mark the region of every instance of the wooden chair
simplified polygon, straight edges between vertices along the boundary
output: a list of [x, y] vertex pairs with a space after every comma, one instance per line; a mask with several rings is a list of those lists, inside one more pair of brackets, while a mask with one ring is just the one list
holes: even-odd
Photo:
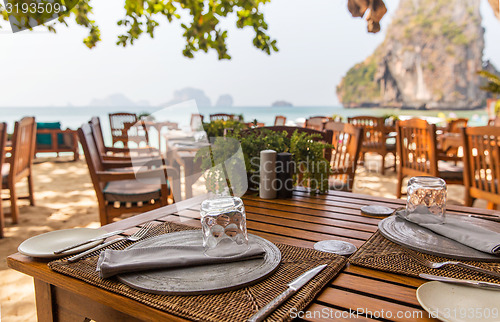
[[363, 129], [349, 124], [340, 123], [340, 122], [329, 121], [325, 125], [325, 130], [332, 131], [333, 135], [332, 146], [333, 144], [331, 163], [334, 174], [330, 180], [330, 190], [352, 191], [354, 183], [355, 174], [359, 157], [361, 152], [362, 136]]
[[484, 127], [470, 127], [461, 129], [464, 142], [464, 184], [466, 189], [465, 198], [465, 206], [472, 206], [475, 199], [484, 199], [488, 201], [488, 209], [496, 209], [500, 202], [500, 189], [499, 185], [500, 179], [500, 127], [482, 126]]
[[387, 154], [392, 153], [396, 158], [396, 148], [395, 144], [387, 144], [387, 131], [385, 125], [385, 120], [383, 117], [361, 116], [347, 118], [349, 123], [355, 126], [363, 128], [362, 154], [361, 159], [364, 160], [364, 153], [375, 153], [382, 156], [381, 165], [381, 172], [383, 176], [385, 173], [385, 159]]
[[402, 182], [404, 177], [409, 176], [431, 176], [443, 178], [449, 184], [463, 184], [463, 168], [458, 167], [445, 163], [438, 165], [438, 160], [436, 144], [436, 124], [428, 124], [425, 120], [417, 119], [411, 119], [406, 121], [398, 121], [396, 126], [397, 134], [397, 154], [399, 162], [398, 167], [398, 181], [396, 195], [399, 199], [402, 194]]
[[114, 218], [126, 213], [135, 213], [144, 212], [161, 207], [174, 202], [174, 193], [180, 193], [180, 185], [179, 176], [177, 172], [174, 168], [163, 166], [153, 169], [149, 169], [135, 173], [132, 171], [107, 171], [99, 156], [99, 152], [94, 140], [90, 124], [83, 124], [78, 131], [80, 141], [84, 151], [86, 161], [96, 194], [98, 200], [101, 226], [110, 223]]
[[53, 122], [49, 123], [37, 123], [36, 140], [36, 153], [57, 153], [57, 157], [62, 152], [72, 152], [74, 157], [73, 160], [76, 161], [79, 159], [79, 153], [78, 136], [76, 131], [70, 129], [62, 130], [60, 122]]
[[285, 126], [287, 118], [284, 116], [279, 116], [279, 115], [275, 117], [274, 126]]
[[323, 131], [324, 129], [324, 125], [329, 119], [328, 117], [320, 116], [313, 116], [315, 117], [310, 117], [310, 118], [306, 120], [305, 125], [306, 128], [313, 129], [319, 131]]
[[130, 161], [130, 157], [160, 157], [160, 153], [157, 149], [149, 147], [130, 148], [128, 147], [123, 148], [109, 147], [105, 145], [101, 126], [99, 117], [92, 117], [89, 123], [92, 129], [96, 145], [100, 154], [101, 160], [105, 163], [104, 161]]
[[210, 114], [210, 121], [220, 121], [218, 120], [226, 121], [231, 120], [240, 121], [240, 117], [239, 116], [234, 114], [229, 114], [220, 113], [216, 114]]
[[117, 142], [122, 142], [125, 147], [127, 147], [129, 142], [134, 142], [138, 145], [142, 142], [146, 142], [146, 144], [149, 144], [149, 139], [147, 130], [144, 121], [138, 120], [137, 115], [132, 113], [113, 113], [109, 115], [113, 147]]
[[461, 128], [466, 127], [467, 127], [468, 123], [468, 119], [466, 118], [459, 118], [457, 119], [456, 119], [449, 121], [447, 125], [446, 132], [451, 133], [461, 133]]
[[[93, 117], [89, 123], [92, 133], [93, 139], [99, 153], [99, 157], [105, 170], [114, 171], [133, 171], [133, 167], [142, 166], [147, 164], [151, 167], [156, 166], [160, 166], [164, 164], [162, 157], [156, 148], [140, 148], [135, 149], [125, 148], [112, 148], [113, 151], [121, 151], [114, 154], [107, 153], [108, 149], [105, 145], [100, 130], [100, 124], [97, 117]], [[139, 152], [130, 152], [134, 150]]]
[[[7, 137], [7, 124], [5, 123], [0, 123], [0, 173], [2, 173], [2, 179], [3, 177], [3, 167], [6, 149]], [[3, 232], [5, 224], [3, 210], [2, 203], [2, 199], [0, 195], [0, 238], [4, 238], [4, 232]]]
[[489, 119], [488, 122], [488, 126], [493, 126], [500, 127], [500, 117], [496, 117], [492, 119]]
[[[31, 206], [35, 206], [32, 166], [35, 150], [36, 125], [34, 117], [26, 117], [15, 123], [14, 132], [12, 138], [12, 149], [11, 156], [6, 159], [6, 163], [2, 167], [2, 188], [10, 190], [11, 215], [13, 224], [18, 224], [19, 210], [17, 203], [17, 199], [28, 199]], [[18, 197], [16, 189], [16, 183], [20, 181], [27, 177], [29, 196]]]
[[192, 131], [198, 131], [203, 130], [203, 126], [204, 116], [200, 114], [191, 114], [190, 126]]

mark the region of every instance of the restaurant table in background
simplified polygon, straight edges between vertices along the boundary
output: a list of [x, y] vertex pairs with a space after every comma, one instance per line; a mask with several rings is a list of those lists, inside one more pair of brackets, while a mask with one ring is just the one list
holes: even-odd
[[158, 138], [158, 149], [161, 151], [162, 146], [161, 141], [162, 136], [160, 131], [164, 128], [162, 127], [167, 127], [168, 130], [178, 130], [178, 123], [171, 122], [167, 121], [163, 122], [149, 121], [143, 121], [144, 125], [148, 130], [152, 127], [153, 129], [154, 127], [157, 132]]
[[208, 145], [201, 142], [195, 142], [194, 138], [188, 137], [180, 138], [166, 135], [164, 136], [166, 143], [166, 159], [169, 165], [177, 169], [181, 173], [180, 168], [184, 168], [184, 195], [186, 200], [193, 196], [192, 187], [198, 178], [202, 175], [201, 160], [195, 160], [196, 154], [199, 149]]
[[[275, 242], [310, 248], [318, 241], [331, 239], [347, 241], [359, 247], [377, 231], [377, 225], [380, 219], [361, 215], [360, 208], [366, 205], [380, 205], [397, 208], [405, 204], [404, 200], [382, 198], [346, 192], [332, 191], [325, 195], [311, 196], [303, 187], [294, 190], [292, 199], [280, 200], [264, 200], [248, 194], [242, 198], [246, 207], [248, 232]], [[74, 321], [85, 317], [99, 321], [182, 320], [177, 317], [131, 299], [102, 289], [77, 279], [60, 274], [49, 269], [46, 261], [39, 261], [17, 253], [7, 257], [9, 267], [34, 277], [37, 307], [38, 321]], [[334, 318], [343, 312], [360, 309], [376, 313], [385, 312], [393, 317], [387, 320], [423, 321], [430, 320], [419, 304], [416, 298], [416, 289], [426, 281], [420, 279], [347, 264], [345, 269], [321, 291], [319, 295], [307, 309], [318, 317]], [[127, 234], [132, 234], [137, 230], [137, 226], [153, 220], [159, 223], [167, 221], [178, 222], [200, 228], [199, 213], [200, 203], [207, 197], [198, 195], [197, 197], [103, 226], [106, 231], [125, 229]], [[447, 214], [469, 215], [467, 214], [492, 215], [493, 211], [455, 206], [449, 206]], [[367, 316], [354, 316], [354, 320], [370, 320]], [[398, 312], [407, 312], [404, 318], [396, 318]], [[228, 304], [228, 310], [238, 310]], [[321, 320], [318, 318], [305, 320]]]

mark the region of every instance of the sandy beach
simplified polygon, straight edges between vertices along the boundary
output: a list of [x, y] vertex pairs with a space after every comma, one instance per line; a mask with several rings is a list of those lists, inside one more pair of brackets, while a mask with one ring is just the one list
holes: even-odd
[[[16, 252], [18, 245], [27, 238], [43, 233], [55, 230], [79, 227], [85, 227], [96, 228], [100, 226], [97, 205], [97, 201], [85, 161], [67, 162], [70, 158], [62, 157], [58, 159], [52, 158], [38, 158], [34, 166], [36, 206], [30, 207], [27, 201], [20, 201], [20, 221], [18, 225], [12, 225], [8, 214], [6, 220], [5, 238], [0, 239], [0, 287], [1, 321], [36, 321], [36, 314], [34, 292], [32, 278], [8, 268], [6, 262], [6, 256]], [[391, 198], [395, 198], [396, 174], [392, 169], [387, 170], [385, 176], [380, 175], [378, 171], [380, 156], [367, 156], [367, 166], [358, 168], [355, 186], [355, 192]], [[456, 185], [449, 185], [448, 190], [449, 203], [456, 204], [463, 204], [464, 187]], [[9, 201], [3, 201], [4, 212], [9, 212]], [[26, 186], [23, 182], [18, 185], [22, 194], [26, 191]], [[485, 208], [486, 203], [479, 201], [473, 206]], [[200, 191], [203, 183], [197, 182], [198, 187]], [[8, 191], [3, 191], [4, 198]]]

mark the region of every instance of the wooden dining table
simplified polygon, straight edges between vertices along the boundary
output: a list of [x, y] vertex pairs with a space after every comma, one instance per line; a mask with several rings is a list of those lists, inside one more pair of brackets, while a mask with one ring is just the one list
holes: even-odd
[[[365, 205], [382, 205], [397, 209], [405, 204], [404, 200], [390, 199], [346, 192], [332, 191], [324, 195], [311, 195], [303, 188], [296, 188], [291, 199], [264, 200], [252, 195], [246, 195], [242, 198], [246, 207], [248, 232], [277, 243], [283, 243], [311, 249], [315, 243], [322, 240], [340, 240], [349, 242], [359, 247], [377, 231], [377, 224], [382, 219], [361, 215], [360, 208]], [[60, 274], [48, 268], [47, 261], [38, 260], [17, 253], [7, 257], [8, 267], [32, 276], [34, 280], [38, 321], [72, 321], [88, 319], [99, 321], [111, 321], [166, 320], [178, 321], [180, 318], [136, 301], [130, 298], [107, 291], [74, 278]], [[310, 315], [301, 316], [306, 320], [319, 321], [326, 315], [314, 315], [314, 312], [322, 312], [339, 320], [351, 320], [366, 321], [371, 320], [369, 315], [342, 315], [342, 312], [355, 312], [361, 309], [365, 312], [392, 312], [389, 320], [420, 321], [432, 320], [419, 304], [416, 297], [416, 289], [426, 281], [420, 279], [347, 264], [338, 276], [328, 283], [306, 310]], [[140, 225], [152, 221], [159, 223], [167, 221], [178, 222], [200, 228], [199, 213], [199, 205], [207, 196], [198, 196], [190, 199], [103, 226], [106, 231], [125, 229], [127, 235], [134, 233]], [[449, 205], [447, 208], [450, 215], [461, 215], [474, 214], [488, 216], [494, 216], [493, 211]], [[398, 312], [404, 312], [405, 318], [397, 317]], [[238, 310], [228, 305], [228, 309]]]

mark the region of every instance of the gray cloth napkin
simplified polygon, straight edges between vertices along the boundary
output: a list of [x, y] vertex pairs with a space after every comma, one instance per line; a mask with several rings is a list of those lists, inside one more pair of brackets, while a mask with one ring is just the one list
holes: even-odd
[[401, 218], [426, 228], [438, 234], [456, 241], [462, 244], [486, 253], [489, 253], [495, 255], [500, 255], [500, 233], [495, 232], [475, 225], [468, 222], [463, 221], [458, 218], [447, 216], [444, 223], [439, 223], [438, 221], [432, 222], [433, 215], [430, 212], [426, 207], [420, 207], [416, 213], [406, 215], [406, 210], [402, 210], [395, 213], [400, 218]]
[[205, 265], [216, 264], [240, 261], [261, 258], [265, 256], [265, 251], [256, 243], [250, 243], [249, 248], [246, 252], [239, 254], [231, 254], [229, 249], [221, 250], [221, 257], [208, 256], [204, 254], [204, 246], [164, 246], [145, 248], [135, 248], [127, 250], [112, 250], [108, 249], [101, 253], [97, 265], [97, 270], [102, 278], [108, 278], [118, 274], [150, 270], [187, 267]]

